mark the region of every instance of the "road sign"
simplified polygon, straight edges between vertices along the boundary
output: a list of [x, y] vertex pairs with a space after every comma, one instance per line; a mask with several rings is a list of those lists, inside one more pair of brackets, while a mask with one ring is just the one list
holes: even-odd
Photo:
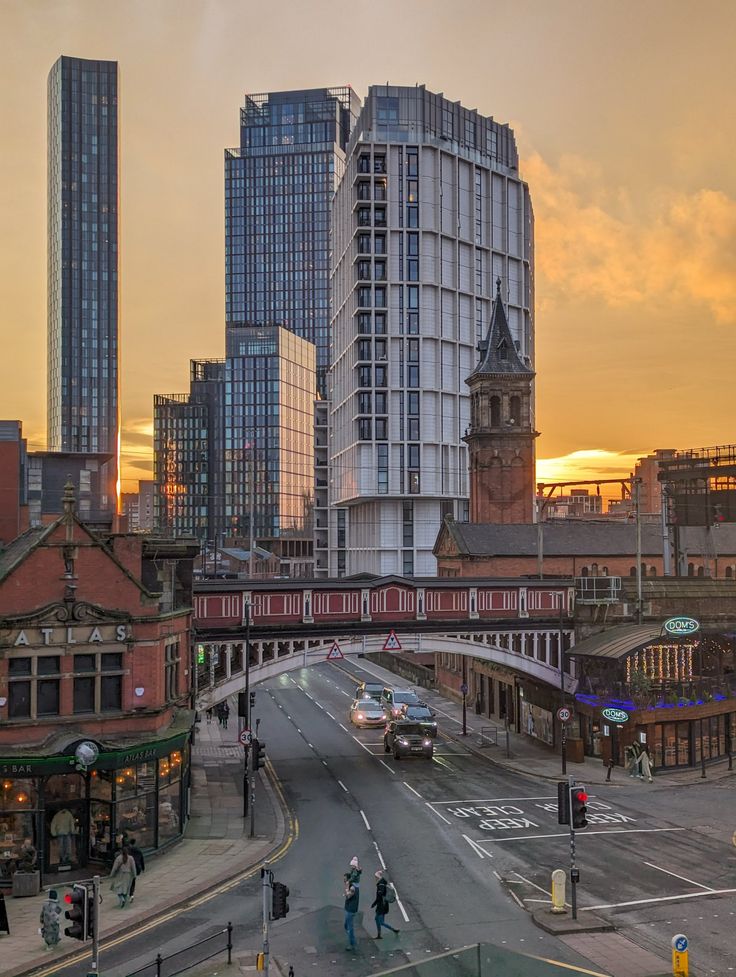
[[561, 707], [557, 713], [557, 718], [561, 723], [565, 723], [569, 721], [571, 717], [571, 711], [565, 707]]
[[688, 938], [683, 934], [676, 934], [672, 939], [671, 943], [672, 947], [672, 969], [674, 977], [688, 977], [689, 973], [688, 946], [689, 945]]
[[241, 745], [245, 746], [250, 744], [252, 740], [252, 733], [249, 729], [245, 729], [240, 732], [239, 736], [239, 740]]
[[387, 651], [396, 651], [401, 650], [401, 645], [395, 631], [391, 629], [385, 642], [382, 650]]
[[468, 691], [468, 686], [466, 683], [462, 683], [460, 687], [461, 694], [464, 696], [467, 695]]
[[326, 660], [336, 660], [343, 659], [344, 656], [341, 650], [337, 641], [334, 641], [331, 648], [326, 657]]

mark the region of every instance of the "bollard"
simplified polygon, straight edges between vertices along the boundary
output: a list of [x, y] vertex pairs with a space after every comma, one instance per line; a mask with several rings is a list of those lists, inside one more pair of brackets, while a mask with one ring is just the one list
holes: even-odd
[[551, 877], [552, 882], [551, 889], [552, 903], [551, 912], [556, 914], [565, 913], [566, 874], [563, 870], [559, 869], [552, 872]]

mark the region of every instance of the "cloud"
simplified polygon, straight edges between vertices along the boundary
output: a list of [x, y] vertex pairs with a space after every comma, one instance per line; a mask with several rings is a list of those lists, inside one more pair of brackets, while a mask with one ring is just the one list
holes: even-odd
[[736, 323], [736, 201], [719, 190], [702, 189], [690, 194], [663, 189], [645, 205], [634, 204], [625, 189], [608, 187], [598, 166], [577, 156], [563, 156], [555, 169], [535, 152], [525, 161], [524, 174], [529, 183], [535, 209], [537, 270], [549, 288], [575, 296], [598, 297], [614, 308], [645, 303], [658, 307], [675, 302], [692, 302], [704, 305], [717, 322], [724, 324]]
[[[551, 458], [538, 458], [536, 464], [536, 481], [548, 484], [555, 482], [570, 482], [576, 479], [584, 480], [627, 478], [634, 469], [637, 459], [649, 453], [646, 449], [634, 452], [618, 452], [598, 448], [577, 450], [565, 455]], [[601, 486], [601, 494], [607, 497], [620, 497], [620, 489], [616, 484]], [[591, 493], [596, 491], [595, 486], [590, 486]]]

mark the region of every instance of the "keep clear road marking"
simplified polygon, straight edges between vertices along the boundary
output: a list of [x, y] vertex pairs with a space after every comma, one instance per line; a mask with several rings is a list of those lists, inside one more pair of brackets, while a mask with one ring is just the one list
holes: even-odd
[[644, 864], [652, 868], [686, 882], [691, 885], [704, 889], [708, 891], [713, 891], [711, 887], [705, 885], [690, 879], [654, 864], [645, 861]]
[[422, 795], [417, 791], [409, 784], [407, 782], [403, 782], [406, 787], [419, 798], [422, 799]]

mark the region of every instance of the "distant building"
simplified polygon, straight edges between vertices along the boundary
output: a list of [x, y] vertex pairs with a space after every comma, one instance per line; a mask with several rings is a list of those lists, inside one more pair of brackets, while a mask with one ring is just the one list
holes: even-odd
[[128, 532], [147, 532], [153, 529], [153, 480], [139, 480], [139, 492], [121, 493], [121, 508], [122, 514], [128, 517]]
[[537, 502], [544, 520], [570, 518], [599, 517], [603, 515], [603, 496], [596, 494], [592, 494], [586, 489], [572, 489], [569, 494], [555, 495], [548, 498], [544, 496], [537, 496]]
[[470, 396], [464, 385], [476, 362], [475, 349], [487, 332], [499, 277], [514, 351], [531, 370], [534, 359], [534, 296], [533, 217], [528, 188], [520, 177], [514, 135], [510, 127], [420, 86], [372, 85], [349, 142], [347, 168], [332, 205], [332, 352], [329, 435], [331, 439], [329, 574], [336, 576], [365, 572], [378, 574], [433, 575], [437, 565], [432, 549], [435, 530], [445, 515], [468, 518], [468, 450], [463, 442], [470, 417]]
[[118, 472], [119, 400], [119, 212], [118, 63], [61, 56], [52, 68], [48, 80], [48, 450], [112, 457], [113, 463], [104, 469], [108, 479], [101, 487], [101, 496], [94, 508], [116, 510]]
[[27, 499], [27, 443], [22, 434], [22, 422], [17, 420], [1, 420], [0, 425], [0, 545], [9, 543], [27, 527], [28, 522]]
[[37, 451], [28, 453], [27, 466], [27, 495], [29, 525], [36, 526], [53, 522], [62, 512], [62, 502], [65, 486], [69, 481], [74, 489], [79, 517], [91, 528], [108, 532], [117, 530], [115, 506], [116, 498], [110, 495], [106, 487], [110, 485], [117, 467], [117, 455], [83, 452], [61, 452]]

